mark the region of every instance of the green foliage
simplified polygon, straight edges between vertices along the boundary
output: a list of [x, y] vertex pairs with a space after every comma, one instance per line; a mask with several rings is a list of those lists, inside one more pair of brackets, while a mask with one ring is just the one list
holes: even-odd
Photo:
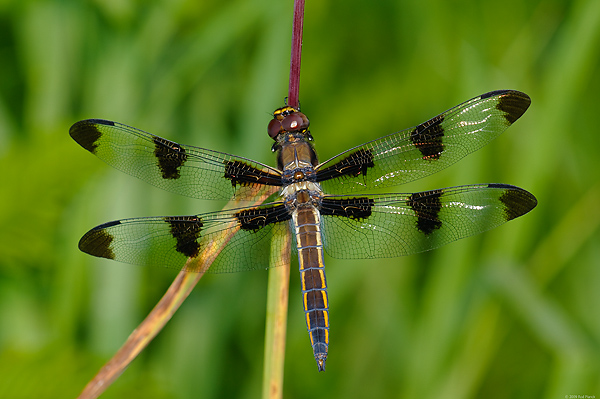
[[[532, 105], [524, 117], [490, 145], [440, 174], [396, 189], [403, 192], [482, 182], [501, 182], [520, 186], [536, 194], [540, 204], [533, 212], [498, 229], [425, 254], [396, 259], [353, 261], [327, 259], [331, 306], [331, 343], [326, 373], [317, 373], [304, 324], [297, 273], [292, 272], [284, 394], [288, 398], [328, 397], [473, 398], [560, 398], [575, 394], [600, 395], [600, 233], [600, 134], [595, 122], [600, 101], [600, 3], [596, 0], [560, 1], [365, 1], [307, 1], [300, 98], [322, 160], [350, 147], [418, 123], [473, 96], [495, 89], [519, 89], [531, 95]], [[67, 128], [77, 120], [94, 117], [117, 120], [179, 142], [228, 152], [273, 164], [266, 124], [287, 93], [292, 2], [268, 0], [219, 2], [37, 1], [2, 1], [0, 8], [0, 229], [0, 398], [72, 398], [110, 357], [161, 296], [175, 274], [170, 270], [155, 270], [94, 259], [78, 252], [77, 241], [87, 229], [103, 222], [126, 217], [196, 213], [217, 209], [223, 204], [179, 198], [139, 182], [102, 164], [70, 139]], [[258, 397], [261, 393], [266, 286], [266, 272], [206, 276], [163, 332], [102, 397], [111, 398]]]

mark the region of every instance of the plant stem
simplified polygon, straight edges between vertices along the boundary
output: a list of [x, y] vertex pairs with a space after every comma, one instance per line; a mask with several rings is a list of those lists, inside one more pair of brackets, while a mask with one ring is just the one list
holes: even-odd
[[272, 267], [269, 271], [267, 302], [267, 310], [265, 336], [265, 348], [263, 382], [263, 399], [281, 398], [283, 393], [283, 380], [285, 356], [285, 345], [287, 322], [289, 287], [291, 233], [287, 231], [282, 239], [274, 239], [271, 251], [271, 259], [277, 263], [283, 260], [283, 266], [277, 267]]
[[304, 8], [305, 0], [294, 0], [294, 7], [293, 24], [292, 37], [290, 71], [288, 98], [288, 105], [298, 109], [299, 107], [299, 86], [301, 62], [303, 28]]
[[[279, 263], [282, 259], [285, 266], [270, 268], [269, 275], [267, 305], [267, 314], [265, 338], [265, 347], [263, 385], [263, 398], [275, 399], [283, 397], [283, 381], [285, 357], [285, 345], [289, 290], [289, 283], [291, 234], [288, 230], [284, 239], [276, 237], [272, 240], [271, 259]], [[304, 8], [304, 0], [294, 0], [294, 7], [289, 85], [287, 105], [299, 109], [299, 89], [302, 43]]]
[[[93, 399], [99, 396], [121, 375], [128, 366], [154, 338], [163, 328], [190, 293], [237, 230], [232, 228], [223, 230], [223, 239], [218, 239], [211, 243], [204, 243], [204, 250], [197, 258], [189, 258], [182, 270], [177, 276], [164, 295], [148, 315], [130, 335], [122, 346], [112, 358], [107, 362], [84, 388], [77, 399]], [[262, 204], [275, 190], [261, 188], [250, 193], [255, 205]], [[231, 200], [225, 208], [239, 206], [239, 200]]]

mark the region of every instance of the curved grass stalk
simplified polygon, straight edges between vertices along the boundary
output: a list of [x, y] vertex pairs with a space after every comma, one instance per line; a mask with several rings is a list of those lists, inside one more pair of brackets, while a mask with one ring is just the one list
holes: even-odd
[[[128, 366], [162, 329], [187, 297], [198, 282], [209, 268], [221, 251], [237, 231], [237, 229], [225, 230], [227, 237], [211, 242], [206, 243], [204, 251], [197, 257], [188, 259], [184, 268], [186, 270], [194, 270], [195, 272], [181, 271], [176, 277], [165, 294], [148, 315], [130, 335], [122, 346], [116, 353], [99, 371], [85, 387], [77, 399], [94, 399], [100, 395], [121, 375]], [[272, 189], [268, 190], [262, 189], [256, 189], [254, 205], [261, 204], [276, 190]], [[226, 208], [235, 207], [240, 204], [238, 200], [228, 202]]]
[[280, 247], [271, 247], [271, 259], [283, 259], [284, 266], [270, 268], [269, 273], [267, 300], [267, 307], [265, 337], [265, 345], [263, 377], [263, 399], [281, 398], [283, 391], [283, 376], [285, 356], [285, 346], [289, 290], [289, 285], [291, 234], [288, 229], [284, 240], [277, 240], [273, 242], [281, 242]]

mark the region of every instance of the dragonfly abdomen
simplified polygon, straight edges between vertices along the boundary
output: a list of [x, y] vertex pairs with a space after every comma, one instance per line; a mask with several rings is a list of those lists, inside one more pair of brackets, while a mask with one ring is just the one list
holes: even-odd
[[313, 349], [314, 355], [318, 365], [319, 371], [324, 371], [329, 339], [329, 323], [327, 287], [324, 264], [322, 238], [320, 228], [320, 213], [315, 207], [303, 207], [295, 210], [292, 217], [294, 225], [298, 252], [302, 296], [307, 328]]

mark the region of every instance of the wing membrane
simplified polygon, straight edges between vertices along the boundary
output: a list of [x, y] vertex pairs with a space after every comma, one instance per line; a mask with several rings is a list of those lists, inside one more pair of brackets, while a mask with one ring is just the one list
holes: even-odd
[[82, 251], [92, 255], [131, 264], [166, 267], [190, 271], [199, 271], [193, 266], [185, 266], [188, 259], [204, 254], [209, 250], [223, 248], [209, 268], [208, 273], [222, 273], [261, 269], [281, 265], [282, 257], [270, 259], [270, 245], [281, 245], [284, 235], [289, 230], [289, 215], [282, 203], [272, 203], [253, 208], [242, 208], [190, 216], [132, 218], [103, 224], [87, 232], [80, 241], [79, 247]]
[[424, 177], [443, 169], [485, 145], [500, 134], [513, 123], [526, 111], [530, 103], [530, 99], [526, 94], [516, 91], [504, 90], [484, 94], [467, 101], [415, 127], [398, 132], [364, 144], [344, 152], [317, 167], [317, 178], [325, 192], [340, 194], [398, 185]]
[[277, 169], [243, 158], [211, 150], [178, 144], [135, 128], [115, 122], [97, 119], [90, 119], [77, 122], [70, 129], [70, 136], [83, 147], [113, 167], [143, 180], [153, 185], [171, 192], [199, 199], [229, 199], [233, 197], [244, 200], [247, 195], [255, 190], [257, 185], [281, 186], [281, 174]]
[[328, 196], [324, 198], [322, 213], [325, 251], [332, 257], [354, 259], [396, 257], [430, 250], [454, 241], [486, 231], [527, 213], [536, 206], [537, 202], [534, 196], [528, 192], [515, 186], [500, 184], [485, 184], [453, 187], [412, 194], [396, 194], [359, 197], [353, 196]]

